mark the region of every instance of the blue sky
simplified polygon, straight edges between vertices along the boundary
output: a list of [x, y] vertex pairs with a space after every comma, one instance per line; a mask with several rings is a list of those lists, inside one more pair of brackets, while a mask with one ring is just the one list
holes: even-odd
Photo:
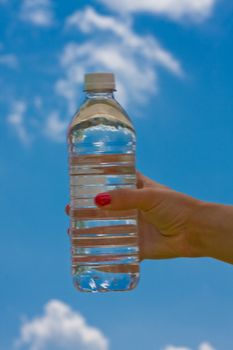
[[130, 115], [137, 131], [137, 164], [141, 171], [164, 184], [204, 200], [232, 204], [233, 176], [232, 150], [233, 146], [233, 41], [233, 5], [225, 0], [143, 0], [54, 1], [46, 0], [0, 0], [0, 133], [1, 151], [0, 155], [1, 211], [0, 278], [1, 291], [0, 306], [0, 350], [22, 349], [27, 350], [117, 350], [121, 349], [188, 350], [233, 350], [232, 323], [233, 270], [231, 265], [208, 259], [181, 259], [166, 261], [146, 261], [141, 264], [141, 280], [137, 290], [127, 293], [85, 295], [74, 290], [70, 274], [69, 241], [66, 232], [69, 220], [64, 214], [64, 207], [68, 200], [68, 179], [65, 134], [67, 126], [82, 98], [82, 81], [84, 72], [98, 70], [111, 71], [116, 74], [118, 89], [117, 97]]

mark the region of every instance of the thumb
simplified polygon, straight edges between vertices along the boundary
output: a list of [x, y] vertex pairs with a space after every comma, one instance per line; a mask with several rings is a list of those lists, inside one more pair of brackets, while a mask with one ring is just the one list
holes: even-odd
[[161, 190], [157, 190], [145, 188], [146, 189], [120, 189], [103, 193], [98, 194], [95, 198], [95, 204], [100, 208], [107, 210], [122, 210], [139, 209], [143, 211], [146, 211], [150, 209], [160, 203], [162, 199], [160, 194]]

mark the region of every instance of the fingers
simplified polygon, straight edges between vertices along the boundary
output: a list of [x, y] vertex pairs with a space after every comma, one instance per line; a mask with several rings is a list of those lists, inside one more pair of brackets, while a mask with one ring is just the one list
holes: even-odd
[[159, 202], [161, 197], [160, 195], [156, 196], [156, 191], [146, 188], [144, 189], [120, 189], [108, 192], [109, 193], [102, 193], [98, 194], [95, 198], [95, 202], [97, 206], [106, 210], [122, 210], [139, 209], [144, 211], [148, 210]]
[[[100, 207], [107, 206], [108, 204], [108, 209], [119, 209], [124, 210], [124, 206], [126, 209], [135, 208], [145, 210], [149, 210], [145, 208], [147, 208], [151, 202], [151, 197], [150, 193], [145, 191], [138, 194], [136, 190], [122, 190], [118, 190], [107, 193], [101, 193], [96, 196], [94, 200], [95, 204]], [[169, 189], [169, 188], [152, 180], [144, 175], [137, 171], [137, 188], [141, 190], [152, 189]], [[66, 215], [70, 215], [70, 206], [68, 203], [65, 208]], [[137, 201], [135, 202], [136, 197], [137, 197]], [[112, 204], [112, 199], [114, 201]]]
[[[146, 211], [159, 204], [163, 199], [166, 191], [158, 189], [158, 190], [147, 188], [143, 189], [120, 189], [108, 192], [109, 193], [101, 193], [97, 195], [94, 199], [94, 203], [100, 208], [107, 210], [122, 210], [139, 209], [143, 211]], [[68, 203], [65, 208], [65, 211], [68, 216], [70, 215], [70, 206]]]

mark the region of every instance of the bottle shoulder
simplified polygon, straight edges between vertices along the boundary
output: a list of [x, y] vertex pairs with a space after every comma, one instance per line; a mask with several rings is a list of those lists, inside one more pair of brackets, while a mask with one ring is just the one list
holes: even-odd
[[118, 102], [114, 99], [88, 99], [82, 104], [80, 108], [75, 114], [71, 122], [70, 127], [72, 129], [77, 126], [93, 119], [98, 120], [98, 118], [101, 122], [112, 123], [117, 122], [134, 131], [134, 128], [131, 120], [126, 112]]

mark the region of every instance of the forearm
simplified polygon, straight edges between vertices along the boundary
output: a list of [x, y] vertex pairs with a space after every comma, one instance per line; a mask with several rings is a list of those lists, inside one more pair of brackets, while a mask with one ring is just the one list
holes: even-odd
[[201, 202], [199, 210], [196, 214], [195, 221], [193, 227], [196, 227], [196, 231], [193, 233], [199, 238], [197, 239], [198, 245], [199, 255], [202, 256], [214, 258], [219, 260], [233, 264], [233, 206]]

